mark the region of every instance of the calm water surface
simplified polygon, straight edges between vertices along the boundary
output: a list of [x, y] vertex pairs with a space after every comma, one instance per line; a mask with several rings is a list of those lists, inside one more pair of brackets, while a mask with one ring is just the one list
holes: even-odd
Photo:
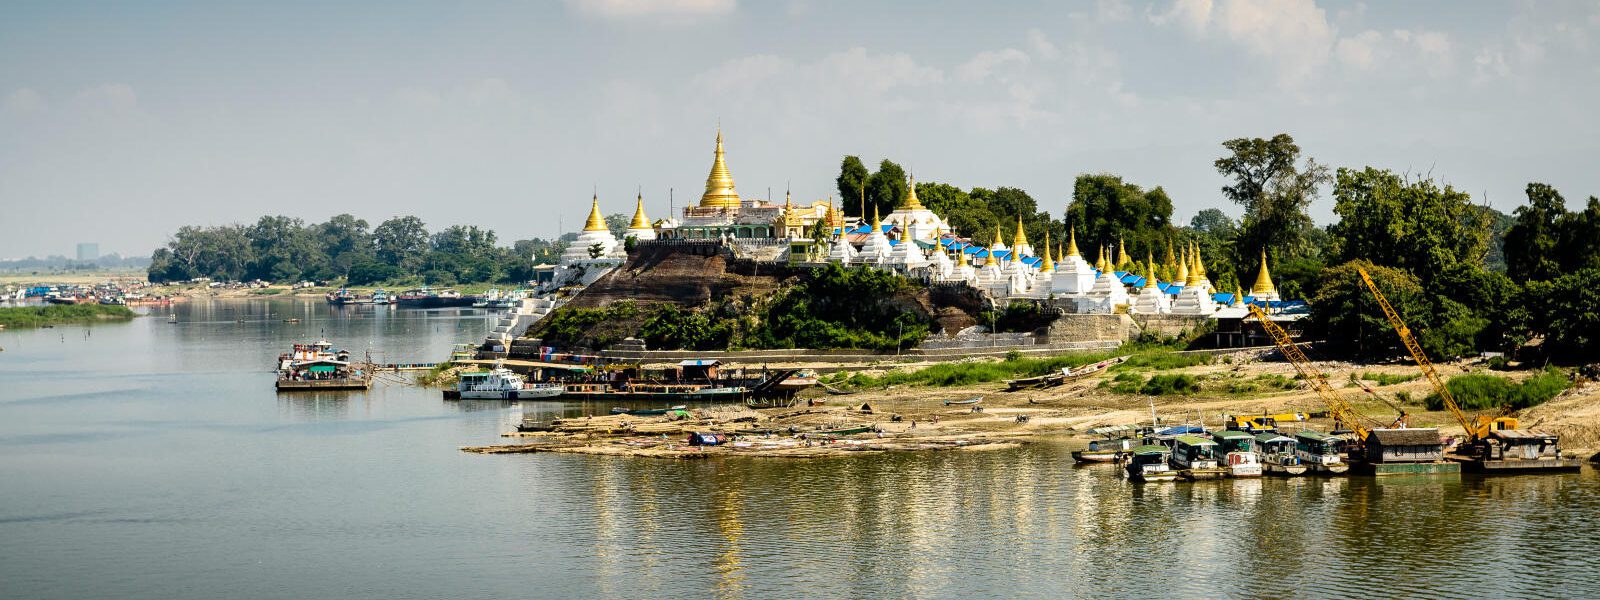
[[[553, 455], [480, 456], [460, 453], [458, 446], [497, 442], [514, 409], [509, 402], [442, 402], [437, 391], [383, 384], [368, 392], [277, 395], [269, 368], [290, 343], [325, 336], [344, 347], [392, 362], [440, 360], [455, 342], [480, 340], [489, 323], [476, 311], [397, 311], [282, 299], [196, 302], [176, 308], [180, 323], [168, 324], [165, 309], [130, 323], [0, 332], [0, 598], [290, 598], [591, 597], [624, 598], [1242, 596], [1271, 597], [1600, 597], [1600, 477], [1592, 470], [1560, 476], [1295, 479], [1134, 486], [1103, 468], [1074, 468], [1062, 443], [1035, 444], [1016, 450], [791, 461], [752, 459], [684, 461]], [[523, 410], [571, 414], [606, 409], [529, 402]]]

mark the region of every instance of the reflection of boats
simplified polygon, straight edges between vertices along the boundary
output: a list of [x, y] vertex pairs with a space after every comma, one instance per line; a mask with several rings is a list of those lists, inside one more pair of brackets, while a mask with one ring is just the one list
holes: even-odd
[[1212, 438], [1217, 444], [1222, 463], [1229, 476], [1236, 477], [1259, 477], [1264, 473], [1255, 448], [1255, 437], [1247, 432], [1235, 430], [1224, 430], [1212, 433]]
[[561, 384], [545, 383], [527, 384], [523, 377], [505, 368], [497, 368], [487, 371], [478, 371], [466, 372], [459, 374], [456, 390], [445, 390], [444, 395], [446, 399], [498, 399], [507, 400], [552, 398], [560, 395], [565, 388]]
[[963, 400], [948, 400], [943, 403], [947, 406], [954, 405], [971, 405], [979, 403], [984, 399], [980, 396]]
[[1157, 445], [1142, 445], [1132, 448], [1126, 455], [1126, 461], [1124, 465], [1125, 472], [1130, 480], [1145, 482], [1174, 481], [1179, 474], [1168, 465], [1170, 452], [1166, 447]]
[[1266, 472], [1273, 475], [1296, 476], [1304, 474], [1308, 468], [1295, 453], [1295, 439], [1273, 432], [1260, 433], [1255, 436], [1259, 453]]
[[686, 405], [678, 405], [670, 408], [658, 409], [633, 409], [622, 407], [615, 407], [611, 409], [611, 414], [637, 416], [657, 416], [664, 415], [670, 412], [686, 410]]
[[365, 390], [371, 387], [372, 374], [370, 369], [363, 369], [358, 365], [351, 363], [348, 351], [334, 349], [326, 339], [309, 344], [295, 344], [290, 352], [280, 355], [278, 362], [278, 377], [275, 388], [280, 391], [307, 390]]

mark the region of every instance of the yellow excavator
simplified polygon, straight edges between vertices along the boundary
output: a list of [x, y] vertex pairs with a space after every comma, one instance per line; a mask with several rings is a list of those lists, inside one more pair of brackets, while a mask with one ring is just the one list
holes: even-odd
[[1559, 437], [1549, 434], [1520, 431], [1516, 416], [1466, 415], [1407, 326], [1365, 269], [1357, 267], [1358, 273], [1375, 298], [1404, 345], [1451, 414], [1464, 429], [1466, 440], [1457, 448], [1464, 465], [1482, 471], [1577, 470], [1581, 464], [1577, 458], [1562, 458], [1559, 448]]

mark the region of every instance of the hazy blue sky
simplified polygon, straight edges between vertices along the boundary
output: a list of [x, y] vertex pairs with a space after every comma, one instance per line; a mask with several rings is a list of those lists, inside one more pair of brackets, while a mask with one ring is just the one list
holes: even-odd
[[[277, 212], [316, 222], [345, 211], [376, 223], [395, 214], [417, 214], [433, 228], [465, 222], [493, 227], [507, 241], [579, 227], [594, 185], [607, 212], [626, 212], [641, 185], [652, 217], [665, 216], [672, 187], [679, 207], [698, 198], [709, 166], [715, 126], [720, 118], [740, 193], [780, 196], [786, 184], [805, 201], [828, 195], [843, 154], [891, 158], [914, 169], [919, 178], [968, 186], [1019, 185], [1059, 215], [1077, 173], [1105, 171], [1171, 192], [1183, 223], [1200, 208], [1223, 205], [1212, 163], [1226, 138], [1290, 132], [1310, 156], [1334, 166], [1374, 166], [1432, 174], [1510, 211], [1528, 180], [1553, 183], [1574, 203], [1599, 191], [1600, 3], [1360, 2], [1218, 0], [998, 3], [685, 0], [575, 0], [547, 3], [5, 2], [0, 14], [0, 257], [69, 252], [77, 241], [99, 241], [103, 251], [146, 254], [182, 224], [220, 224]], [[1326, 223], [1331, 205], [1326, 192], [1313, 216]]]

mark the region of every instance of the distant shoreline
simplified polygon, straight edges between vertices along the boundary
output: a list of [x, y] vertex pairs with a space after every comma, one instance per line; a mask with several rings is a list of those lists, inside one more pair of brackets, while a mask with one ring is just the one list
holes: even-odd
[[84, 323], [103, 321], [124, 321], [132, 319], [138, 315], [126, 306], [93, 304], [78, 304], [76, 305], [53, 305], [10, 307], [0, 307], [0, 328], [15, 328], [53, 326], [59, 324]]

